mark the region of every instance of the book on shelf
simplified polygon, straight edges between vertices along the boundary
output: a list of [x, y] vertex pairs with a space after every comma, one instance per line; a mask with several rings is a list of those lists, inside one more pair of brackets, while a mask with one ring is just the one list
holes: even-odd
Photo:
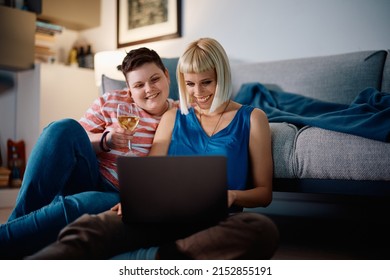
[[35, 34], [35, 62], [38, 63], [51, 63], [55, 61], [56, 59], [57, 52], [55, 47], [56, 39], [56, 34], [41, 33], [38, 29]]
[[9, 169], [5, 167], [0, 167], [0, 176], [5, 175], [9, 175], [11, 173], [10, 169]]
[[7, 187], [9, 186], [9, 182], [11, 170], [8, 170], [10, 169], [4, 167], [0, 167], [0, 187]]
[[40, 33], [39, 31], [36, 31], [35, 36], [35, 42], [38, 43], [43, 44], [47, 44], [51, 45], [56, 42], [56, 37], [57, 36], [44, 33]]
[[62, 26], [46, 22], [37, 20], [36, 23], [36, 30], [37, 32], [52, 35], [62, 33], [63, 29], [63, 27]]

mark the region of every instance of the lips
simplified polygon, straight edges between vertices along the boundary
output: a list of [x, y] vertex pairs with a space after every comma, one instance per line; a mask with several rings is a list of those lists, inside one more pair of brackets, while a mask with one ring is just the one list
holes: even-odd
[[145, 97], [145, 99], [153, 99], [157, 97], [160, 93], [154, 93], [156, 94], [152, 94], [150, 95]]
[[195, 97], [198, 101], [200, 103], [205, 103], [210, 99], [212, 95], [207, 95], [209, 96], [201, 96]]

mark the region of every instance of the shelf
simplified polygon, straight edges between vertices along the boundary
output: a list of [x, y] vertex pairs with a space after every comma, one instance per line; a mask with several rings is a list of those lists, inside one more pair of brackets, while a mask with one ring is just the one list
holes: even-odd
[[65, 1], [61, 0], [42, 0], [42, 13], [38, 15], [38, 19], [51, 22], [55, 24], [61, 25], [69, 29], [78, 31], [82, 30], [96, 27], [100, 26], [100, 18], [101, 0], [69, 0]]

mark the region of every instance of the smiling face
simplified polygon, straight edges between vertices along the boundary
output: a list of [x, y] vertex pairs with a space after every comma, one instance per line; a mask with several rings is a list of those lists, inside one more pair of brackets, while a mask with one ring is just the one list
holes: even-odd
[[164, 73], [155, 63], [146, 63], [141, 66], [127, 73], [126, 78], [130, 93], [135, 103], [144, 110], [153, 115], [160, 115], [166, 110], [167, 106], [166, 100], [167, 100], [169, 93], [169, 75], [167, 69]]
[[216, 74], [214, 69], [213, 69], [198, 73], [184, 73], [183, 75], [186, 86], [186, 90], [188, 94], [192, 97], [193, 101], [203, 110], [209, 110], [214, 99], [216, 90], [217, 84]]

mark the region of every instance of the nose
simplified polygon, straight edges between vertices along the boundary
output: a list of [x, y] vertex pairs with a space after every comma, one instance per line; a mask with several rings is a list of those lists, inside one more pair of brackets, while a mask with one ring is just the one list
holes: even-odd
[[150, 93], [152, 90], [152, 85], [150, 83], [146, 83], [145, 86], [145, 91], [146, 93]]
[[196, 95], [196, 93], [201, 93], [202, 91], [202, 86], [200, 84], [196, 84], [195, 86], [194, 84], [193, 91]]

